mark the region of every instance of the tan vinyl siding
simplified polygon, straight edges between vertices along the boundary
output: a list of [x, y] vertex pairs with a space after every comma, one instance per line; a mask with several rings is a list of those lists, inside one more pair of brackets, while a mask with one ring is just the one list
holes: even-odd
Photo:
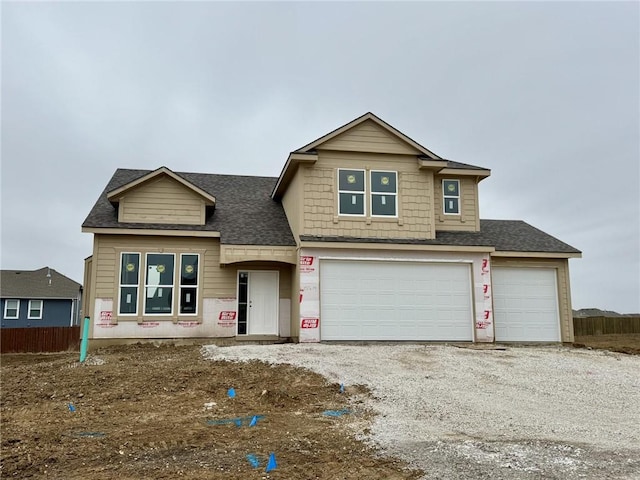
[[496, 257], [492, 257], [491, 262], [492, 268], [499, 267], [513, 267], [552, 268], [556, 269], [557, 274], [558, 296], [561, 338], [562, 342], [574, 342], [572, 306], [571, 301], [568, 259], [519, 258]]
[[[479, 219], [478, 196], [478, 185], [476, 179], [472, 177], [457, 177], [450, 175], [436, 175], [434, 179], [434, 209], [435, 227], [436, 231], [479, 231], [480, 227]], [[445, 215], [443, 202], [442, 183], [443, 179], [460, 180], [460, 215]]]
[[[128, 235], [95, 235], [94, 268], [97, 274], [95, 298], [114, 298], [114, 319], [117, 319], [120, 260], [120, 252], [141, 253], [141, 276], [144, 271], [145, 253], [175, 253], [176, 270], [178, 268], [181, 253], [200, 253], [199, 303], [204, 298], [236, 298], [237, 276], [238, 270], [278, 270], [280, 274], [280, 298], [287, 299], [291, 298], [291, 274], [292, 266], [267, 262], [248, 262], [221, 267], [219, 262], [220, 256], [220, 245], [218, 239], [187, 237], [172, 237], [150, 236], [139, 237]], [[140, 305], [138, 317], [122, 317], [128, 320], [139, 320], [143, 318]], [[170, 317], [161, 317], [162, 320], [175, 320], [179, 317], [174, 307], [174, 315]], [[199, 305], [197, 320], [201, 319], [202, 309]], [[178, 287], [177, 282], [174, 288]]]
[[196, 225], [203, 225], [205, 220], [205, 201], [195, 193], [177, 182], [167, 177], [163, 177], [143, 184], [124, 195], [119, 202], [119, 221], [127, 223], [183, 224]]
[[321, 144], [318, 148], [331, 150], [400, 154], [417, 155], [421, 153], [416, 149], [403, 141], [371, 120], [367, 120], [332, 139]]
[[[309, 235], [318, 235], [387, 238], [433, 238], [433, 213], [432, 172], [419, 170], [416, 157], [405, 155], [387, 155], [328, 151], [320, 150], [317, 164], [302, 169], [297, 173], [302, 183], [303, 197], [303, 223], [299, 233]], [[367, 190], [365, 195], [367, 217], [340, 216], [338, 211], [337, 172], [338, 168], [357, 169], [365, 170]], [[371, 170], [397, 171], [398, 175], [398, 217], [371, 217], [369, 199], [370, 188], [368, 175]]]
[[93, 316], [92, 309], [92, 301], [91, 303], [92, 295], [92, 285], [93, 275], [92, 271], [93, 263], [93, 257], [88, 257], [84, 262], [83, 290], [82, 295], [82, 313], [83, 317]]
[[290, 334], [293, 339], [299, 339], [300, 325], [300, 269], [298, 264], [292, 268], [291, 297], [291, 327]]
[[306, 167], [302, 166], [301, 165], [295, 173], [284, 194], [281, 201], [291, 229], [295, 239], [297, 239], [300, 232], [300, 226], [302, 221], [301, 214], [302, 210], [301, 205], [302, 203], [301, 188]]

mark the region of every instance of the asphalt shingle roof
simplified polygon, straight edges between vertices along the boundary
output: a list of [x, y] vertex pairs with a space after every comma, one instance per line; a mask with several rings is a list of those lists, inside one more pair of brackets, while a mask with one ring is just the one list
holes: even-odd
[[480, 232], [463, 232], [445, 231], [437, 232], [435, 239], [426, 240], [416, 239], [392, 239], [316, 236], [300, 236], [301, 241], [361, 243], [388, 243], [426, 245], [479, 246], [494, 247], [496, 251], [534, 252], [549, 253], [577, 254], [582, 253], [575, 248], [540, 230], [520, 220], [480, 220]]
[[269, 197], [278, 178], [270, 177], [243, 176], [174, 172], [178, 175], [216, 198], [215, 212], [206, 219], [205, 225], [153, 224], [143, 223], [119, 223], [117, 217], [117, 207], [111, 204], [107, 198], [108, 193], [152, 172], [148, 170], [117, 169], [84, 222], [82, 227], [203, 231], [220, 232], [221, 243], [237, 245], [259, 245], [292, 246], [296, 244], [281, 204]]
[[[53, 298], [76, 299], [81, 288], [80, 284], [56, 271], [47, 267], [31, 271], [23, 270], [0, 270], [0, 296], [3, 298], [23, 298], [40, 299]], [[51, 285], [49, 282], [48, 273], [51, 273]]]
[[[282, 205], [269, 196], [278, 178], [177, 172], [175, 173], [216, 198], [215, 212], [207, 218], [205, 225], [178, 225], [135, 223], [120, 223], [117, 219], [117, 206], [112, 205], [107, 198], [108, 193], [151, 172], [147, 170], [118, 169], [111, 179], [84, 222], [82, 227], [203, 231], [220, 232], [221, 243], [235, 245], [261, 245], [294, 246], [296, 242], [292, 234]], [[385, 243], [428, 245], [477, 246], [493, 247], [498, 251], [580, 254], [579, 250], [522, 221], [516, 220], [480, 220], [480, 232], [436, 232], [436, 239], [398, 239], [316, 236], [302, 235], [301, 241]]]

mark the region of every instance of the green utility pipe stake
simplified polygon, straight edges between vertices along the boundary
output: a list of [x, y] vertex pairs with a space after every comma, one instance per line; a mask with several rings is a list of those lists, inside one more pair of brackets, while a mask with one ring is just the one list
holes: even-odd
[[90, 321], [89, 317], [85, 317], [83, 323], [83, 327], [81, 344], [80, 349], [80, 362], [82, 363], [86, 360], [87, 354], [88, 343], [89, 329], [89, 321]]

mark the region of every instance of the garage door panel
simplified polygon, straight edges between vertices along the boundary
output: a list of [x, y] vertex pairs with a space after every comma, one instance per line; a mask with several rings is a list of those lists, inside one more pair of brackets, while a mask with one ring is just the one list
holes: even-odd
[[524, 268], [494, 267], [492, 277], [495, 335], [496, 341], [517, 341], [521, 342], [550, 341], [560, 341], [558, 305], [556, 278], [556, 273], [554, 269], [541, 268]]
[[321, 339], [326, 340], [472, 340], [472, 315], [469, 264], [433, 264], [398, 262], [348, 261], [323, 261], [320, 268], [321, 282]]

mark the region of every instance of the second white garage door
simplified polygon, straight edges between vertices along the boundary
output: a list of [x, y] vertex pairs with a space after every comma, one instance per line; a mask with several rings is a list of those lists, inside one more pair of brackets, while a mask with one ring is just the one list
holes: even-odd
[[360, 261], [323, 260], [320, 265], [320, 284], [321, 296], [320, 327], [322, 340], [400, 340], [469, 341], [473, 339], [473, 318], [471, 300], [470, 264]]
[[494, 267], [492, 274], [494, 308], [495, 336], [496, 341], [535, 342], [556, 342], [560, 340], [557, 288], [555, 269], [537, 268], [524, 268]]

